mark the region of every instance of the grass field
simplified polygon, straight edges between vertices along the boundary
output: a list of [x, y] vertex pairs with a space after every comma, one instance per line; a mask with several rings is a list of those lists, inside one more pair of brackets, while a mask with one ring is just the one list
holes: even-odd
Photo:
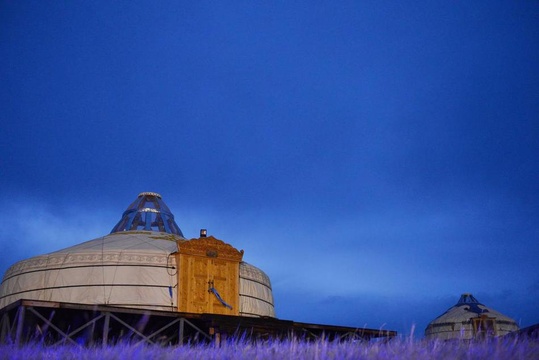
[[262, 359], [452, 359], [539, 359], [539, 341], [503, 338], [480, 342], [451, 341], [451, 342], [397, 339], [384, 343], [365, 343], [349, 341], [341, 342], [332, 342], [321, 340], [308, 342], [299, 340], [252, 342], [240, 340], [223, 342], [219, 348], [209, 345], [190, 345], [167, 347], [121, 344], [108, 347], [94, 347], [88, 348], [73, 346], [46, 347], [36, 343], [19, 347], [12, 345], [0, 345], [0, 358], [25, 360], [42, 359], [158, 359]]

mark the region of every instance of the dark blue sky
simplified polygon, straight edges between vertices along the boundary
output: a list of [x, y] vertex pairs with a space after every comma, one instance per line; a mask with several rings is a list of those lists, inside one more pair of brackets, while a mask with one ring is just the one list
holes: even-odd
[[0, 146], [0, 193], [5, 202], [0, 211], [1, 273], [17, 260], [67, 247], [108, 233], [140, 191], [161, 192], [187, 238], [196, 237], [200, 228], [208, 228], [209, 233], [245, 251], [245, 260], [265, 270], [272, 280], [278, 318], [300, 321], [389, 329], [422, 334], [427, 323], [456, 303], [462, 292], [471, 292], [484, 303], [512, 317], [524, 326], [539, 322], [539, 12], [537, 1], [379, 1], [241, 2], [225, 5], [206, 2], [0, 1], [0, 120], [3, 128]]

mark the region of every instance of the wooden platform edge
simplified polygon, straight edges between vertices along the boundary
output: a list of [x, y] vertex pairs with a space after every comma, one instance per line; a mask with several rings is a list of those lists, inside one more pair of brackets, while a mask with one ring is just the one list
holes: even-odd
[[[32, 316], [32, 325], [56, 328], [58, 338], [74, 342], [72, 338], [79, 330], [69, 333], [69, 319], [77, 317], [90, 319], [85, 324], [79, 325], [78, 329], [82, 329], [91, 323], [95, 326], [98, 320], [107, 322], [102, 326], [104, 333], [103, 338], [105, 343], [114, 334], [109, 332], [109, 321], [116, 321], [121, 323], [123, 328], [135, 333], [139, 338], [141, 342], [154, 343], [153, 337], [158, 333], [167, 334], [168, 338], [176, 337], [179, 344], [183, 343], [184, 329], [186, 323], [204, 337], [209, 338], [213, 337], [216, 341], [230, 336], [261, 337], [290, 337], [314, 339], [319, 338], [326, 338], [331, 340], [350, 338], [368, 340], [378, 338], [384, 338], [389, 340], [397, 335], [397, 331], [299, 322], [269, 317], [254, 317], [231, 315], [187, 313], [171, 311], [114, 306], [99, 304], [82, 304], [20, 299], [0, 310], [0, 319], [2, 323], [2, 343], [9, 339], [24, 342], [29, 336], [25, 334], [25, 327]], [[138, 331], [136, 325], [144, 318], [153, 321], [155, 325], [154, 329], [149, 333]], [[180, 327], [176, 334], [171, 332], [172, 325]], [[55, 316], [57, 320], [46, 319]]]

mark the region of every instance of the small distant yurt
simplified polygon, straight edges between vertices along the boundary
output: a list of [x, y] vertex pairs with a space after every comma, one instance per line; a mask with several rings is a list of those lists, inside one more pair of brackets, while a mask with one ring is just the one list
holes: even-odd
[[243, 261], [243, 252], [201, 230], [200, 238], [186, 239], [176, 222], [173, 215], [158, 193], [144, 192], [128, 207], [110, 234], [48, 254], [34, 257], [15, 263], [6, 271], [0, 289], [0, 309], [20, 299], [69, 303], [106, 305], [131, 308], [199, 313], [206, 313], [261, 317], [275, 317], [273, 298], [270, 280], [264, 272], [256, 267]]
[[438, 339], [442, 340], [459, 339], [466, 340], [502, 336], [519, 329], [517, 323], [512, 319], [491, 308], [489, 308], [481, 303], [470, 293], [462, 294], [457, 304], [429, 323], [425, 331], [425, 337], [428, 339]]

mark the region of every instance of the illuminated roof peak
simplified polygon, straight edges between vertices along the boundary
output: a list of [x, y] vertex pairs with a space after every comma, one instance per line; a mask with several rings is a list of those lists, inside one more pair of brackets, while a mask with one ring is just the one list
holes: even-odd
[[152, 231], [168, 233], [177, 235], [183, 238], [183, 234], [181, 230], [174, 220], [174, 216], [168, 207], [164, 202], [160, 194], [153, 192], [141, 192], [135, 200], [127, 209], [123, 214], [121, 219], [116, 226], [112, 229], [111, 233], [126, 231], [139, 230]]

